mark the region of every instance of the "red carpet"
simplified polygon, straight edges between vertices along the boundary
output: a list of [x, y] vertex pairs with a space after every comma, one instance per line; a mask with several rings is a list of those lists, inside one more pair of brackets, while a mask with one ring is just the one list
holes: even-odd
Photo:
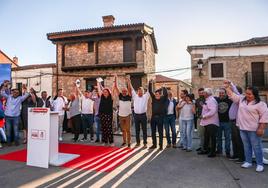
[[[80, 145], [78, 144], [59, 144], [59, 152], [66, 153], [78, 154], [81, 156], [63, 165], [63, 167], [71, 168], [76, 169], [81, 169], [88, 170], [93, 169], [97, 171], [102, 171], [109, 172], [113, 170], [125, 161], [129, 157], [122, 158], [134, 150], [126, 148], [109, 147], [103, 146]], [[25, 149], [23, 150], [17, 151], [2, 155], [0, 155], [0, 159], [5, 160], [17, 161], [22, 162], [26, 162], [27, 154], [27, 150]]]

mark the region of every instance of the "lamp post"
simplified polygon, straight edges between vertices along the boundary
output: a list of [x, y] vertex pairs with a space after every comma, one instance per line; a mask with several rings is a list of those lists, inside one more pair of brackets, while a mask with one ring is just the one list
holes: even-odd
[[199, 70], [199, 75], [201, 78], [202, 74], [203, 64], [204, 64], [202, 60], [203, 59], [199, 59], [197, 63], [197, 70]]

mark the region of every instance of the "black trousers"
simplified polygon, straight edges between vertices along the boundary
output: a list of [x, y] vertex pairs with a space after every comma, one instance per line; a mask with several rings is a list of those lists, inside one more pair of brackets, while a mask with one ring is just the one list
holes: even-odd
[[164, 117], [163, 116], [153, 115], [151, 119], [151, 124], [152, 136], [153, 146], [156, 146], [157, 144], [156, 133], [156, 129], [158, 130], [159, 136], [159, 146], [162, 147], [163, 145], [163, 121]]
[[[210, 152], [211, 154], [215, 154], [216, 152], [216, 145], [217, 129], [218, 129], [217, 125], [212, 124], [208, 124], [210, 125], [205, 126], [205, 130], [204, 137], [205, 137], [204, 142], [204, 150], [207, 151], [209, 150], [210, 147]], [[211, 146], [210, 144], [211, 142]]]
[[77, 115], [76, 115], [72, 117], [71, 118], [72, 123], [73, 127], [74, 139], [75, 141], [78, 140], [80, 132], [81, 120], [81, 115], [79, 114]]
[[140, 127], [142, 127], [143, 135], [143, 144], [147, 144], [147, 118], [146, 113], [142, 114], [134, 114], [135, 127], [136, 133], [136, 140], [137, 144], [140, 144]]
[[240, 131], [238, 127], [236, 125], [236, 121], [234, 120], [231, 121], [232, 135], [231, 134], [232, 138], [232, 142], [233, 152], [233, 156], [239, 158], [239, 159], [243, 160], [245, 159], [244, 156], [244, 149], [242, 140], [240, 136]]

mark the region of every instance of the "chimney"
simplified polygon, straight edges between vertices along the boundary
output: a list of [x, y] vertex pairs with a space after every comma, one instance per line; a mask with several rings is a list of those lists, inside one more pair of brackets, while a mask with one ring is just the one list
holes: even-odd
[[17, 66], [19, 62], [18, 61], [18, 57], [14, 56], [13, 59], [13, 61]]
[[104, 16], [102, 17], [103, 21], [104, 27], [112, 27], [114, 25], [114, 21], [115, 19], [113, 15], [106, 15], [108, 16]]

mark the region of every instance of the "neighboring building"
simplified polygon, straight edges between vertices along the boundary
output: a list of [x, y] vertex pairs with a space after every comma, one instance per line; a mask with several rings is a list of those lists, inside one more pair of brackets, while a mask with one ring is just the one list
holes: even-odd
[[[242, 87], [243, 89], [248, 86], [251, 85], [255, 86], [259, 88], [262, 99], [267, 102], [268, 96], [268, 37], [260, 37], [254, 38], [245, 41], [229, 43], [219, 44], [206, 45], [188, 46], [187, 51], [191, 54], [192, 77], [192, 84], [194, 92], [196, 93], [198, 88], [203, 87], [210, 87], [216, 89], [223, 86], [223, 80], [227, 79], [231, 80], [236, 84]], [[203, 65], [201, 70], [197, 68], [198, 62]]]
[[191, 92], [191, 85], [188, 83], [184, 82], [184, 81], [171, 78], [163, 76], [164, 75], [156, 75], [155, 80], [155, 88], [157, 89], [162, 87], [163, 85], [172, 91], [174, 97], [179, 98], [181, 90], [185, 90], [185, 89], [189, 92]]
[[67, 92], [71, 90], [76, 79], [81, 79], [81, 90], [91, 89], [93, 85], [96, 85], [96, 78], [100, 77], [104, 78], [104, 85], [111, 88], [113, 81], [113, 75], [117, 74], [119, 78], [119, 84], [125, 83], [121, 76], [130, 75], [134, 87], [136, 88], [143, 85], [147, 85], [148, 80], [154, 75], [150, 74], [155, 71], [155, 55], [157, 52], [157, 46], [153, 28], [143, 23], [120, 25], [114, 25], [115, 18], [112, 15], [103, 17], [103, 27], [68, 31], [49, 33], [47, 35], [48, 40], [52, 41], [56, 46], [56, 82], [53, 82], [53, 91], [63, 87]]
[[36, 64], [32, 65], [22, 66], [12, 68], [12, 86], [17, 88], [21, 90], [22, 84], [26, 84], [27, 88], [32, 88], [36, 90], [39, 96], [40, 96], [41, 91], [47, 91], [48, 95], [49, 96], [53, 96], [57, 93], [52, 93], [52, 84], [56, 81], [54, 76], [56, 68], [56, 64]]
[[0, 64], [11, 64], [12, 69], [13, 67], [17, 67], [19, 66], [18, 63], [18, 58], [16, 56], [12, 59], [6, 55], [3, 51], [0, 50]]

